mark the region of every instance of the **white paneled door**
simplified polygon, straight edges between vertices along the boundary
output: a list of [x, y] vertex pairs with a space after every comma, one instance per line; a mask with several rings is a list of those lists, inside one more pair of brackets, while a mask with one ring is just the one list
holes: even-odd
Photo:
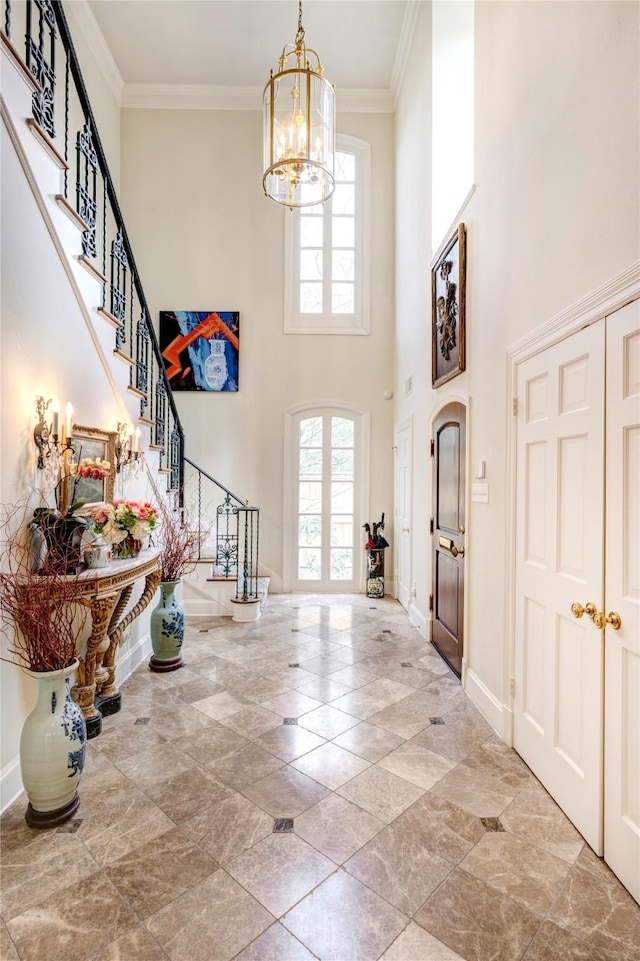
[[605, 810], [604, 849], [607, 862], [636, 899], [640, 901], [640, 427], [640, 301], [636, 301], [607, 318], [606, 347], [607, 352], [606, 471], [607, 487], [606, 510], [606, 573], [604, 613], [615, 623], [614, 615], [619, 615], [621, 624], [616, 631], [610, 622], [605, 631]]
[[518, 365], [518, 401], [514, 746], [599, 855], [603, 855], [634, 896], [640, 898], [640, 706], [639, 603], [640, 599], [640, 302], [636, 302]]
[[411, 562], [412, 549], [411, 530], [411, 489], [412, 467], [412, 425], [410, 421], [398, 430], [396, 436], [396, 481], [394, 543], [396, 562], [397, 597], [402, 606], [408, 611], [410, 602]]

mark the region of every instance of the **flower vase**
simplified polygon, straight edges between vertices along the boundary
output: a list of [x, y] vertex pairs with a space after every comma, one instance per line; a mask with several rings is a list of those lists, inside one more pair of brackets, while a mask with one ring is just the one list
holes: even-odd
[[20, 742], [20, 762], [22, 778], [29, 802], [25, 816], [28, 825], [33, 828], [51, 828], [63, 823], [72, 817], [81, 802], [76, 789], [84, 766], [86, 746], [86, 726], [82, 711], [70, 696], [68, 679], [78, 666], [77, 659], [73, 664], [60, 670], [45, 672], [24, 671], [38, 682], [38, 696], [36, 706], [24, 722]]
[[118, 543], [113, 543], [113, 559], [127, 559], [137, 557], [142, 548], [142, 542], [129, 534], [126, 538]]
[[160, 582], [160, 599], [158, 604], [151, 613], [150, 622], [150, 633], [153, 652], [149, 665], [151, 670], [157, 672], [168, 672], [184, 666], [181, 653], [184, 637], [184, 613], [175, 596], [175, 591], [180, 581]]

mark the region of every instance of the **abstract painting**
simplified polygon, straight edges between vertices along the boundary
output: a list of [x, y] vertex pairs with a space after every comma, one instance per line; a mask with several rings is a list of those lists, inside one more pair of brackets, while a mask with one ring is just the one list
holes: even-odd
[[160, 348], [165, 364], [165, 371], [173, 391], [238, 391], [239, 335], [239, 313], [234, 311], [174, 311], [160, 311]]

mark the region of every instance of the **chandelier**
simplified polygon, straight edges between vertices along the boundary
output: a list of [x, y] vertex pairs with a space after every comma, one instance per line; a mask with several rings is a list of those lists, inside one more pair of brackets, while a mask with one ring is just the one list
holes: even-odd
[[[323, 75], [323, 69], [317, 52], [305, 46], [305, 33], [302, 23], [302, 0], [299, 0], [298, 27], [294, 43], [285, 44], [279, 62], [279, 68], [275, 76], [272, 70], [263, 94], [263, 134], [264, 166], [263, 185], [266, 196], [291, 208], [308, 206], [325, 202], [334, 192], [335, 108], [335, 89]], [[315, 58], [316, 66], [312, 66], [309, 55]]]

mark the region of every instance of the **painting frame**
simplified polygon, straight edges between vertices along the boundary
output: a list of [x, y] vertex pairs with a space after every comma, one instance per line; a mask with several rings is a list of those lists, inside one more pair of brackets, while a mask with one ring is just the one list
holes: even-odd
[[172, 392], [236, 393], [239, 389], [240, 329], [240, 313], [236, 310], [220, 311], [204, 310], [161, 310], [159, 317], [159, 344], [165, 367], [165, 372]]
[[113, 501], [115, 482], [115, 456], [117, 432], [81, 425], [73, 424], [71, 430], [73, 454], [76, 463], [85, 458], [95, 459], [99, 457], [109, 462], [111, 466], [109, 473], [102, 479], [76, 478], [65, 470], [61, 485], [61, 511], [66, 512], [72, 503], [102, 501], [109, 502]]
[[448, 237], [432, 263], [431, 272], [432, 300], [431, 320], [432, 334], [432, 387], [437, 388], [462, 372], [466, 369], [466, 226], [461, 222]]

